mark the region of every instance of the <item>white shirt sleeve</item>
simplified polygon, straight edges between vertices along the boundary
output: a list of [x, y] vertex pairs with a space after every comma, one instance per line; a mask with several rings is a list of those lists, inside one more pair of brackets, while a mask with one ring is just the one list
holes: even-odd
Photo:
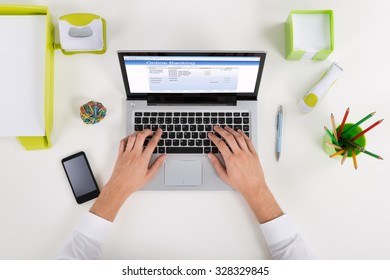
[[82, 219], [79, 224], [70, 236], [66, 241], [64, 246], [62, 250], [56, 259], [74, 259], [78, 260], [85, 259], [99, 259], [101, 255], [102, 249], [112, 226], [112, 222], [106, 220], [98, 216], [88, 212]]
[[285, 214], [277, 218], [266, 223], [260, 225], [262, 231], [267, 244], [271, 253], [273, 259], [287, 260], [308, 259], [316, 259], [316, 257], [311, 251], [308, 247], [303, 239], [296, 230], [294, 224], [290, 220], [286, 214]]

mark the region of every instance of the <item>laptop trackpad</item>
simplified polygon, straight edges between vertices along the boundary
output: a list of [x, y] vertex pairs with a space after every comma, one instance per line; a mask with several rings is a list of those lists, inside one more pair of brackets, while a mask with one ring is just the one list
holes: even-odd
[[195, 160], [167, 160], [165, 163], [165, 185], [179, 185], [186, 186], [202, 185], [202, 162]]

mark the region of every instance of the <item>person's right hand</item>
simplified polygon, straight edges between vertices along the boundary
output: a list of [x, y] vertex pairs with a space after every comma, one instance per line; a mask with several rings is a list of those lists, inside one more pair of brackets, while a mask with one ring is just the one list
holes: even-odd
[[217, 173], [223, 181], [241, 193], [247, 201], [256, 216], [259, 223], [264, 223], [283, 215], [283, 213], [269, 189], [266, 183], [263, 171], [256, 151], [251, 141], [242, 130], [236, 131], [227, 126], [224, 128], [217, 126], [213, 128], [219, 135], [225, 139], [226, 143], [213, 133], [209, 133], [209, 138], [218, 148], [223, 158], [225, 165], [213, 154], [209, 152], [208, 156]]
[[226, 125], [224, 128], [217, 126], [213, 128], [217, 133], [225, 139], [226, 143], [223, 141], [213, 133], [209, 133], [209, 138], [218, 148], [225, 162], [225, 167], [214, 154], [208, 154], [209, 157], [218, 174], [223, 181], [241, 193], [246, 197], [251, 196], [259, 192], [260, 188], [266, 185], [263, 171], [259, 159], [258, 155], [251, 141], [243, 131], [236, 131]]

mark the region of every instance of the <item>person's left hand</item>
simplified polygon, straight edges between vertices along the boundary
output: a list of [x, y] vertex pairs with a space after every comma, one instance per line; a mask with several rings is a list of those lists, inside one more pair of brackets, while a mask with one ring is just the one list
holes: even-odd
[[111, 177], [107, 185], [114, 185], [117, 190], [127, 197], [133, 192], [138, 190], [154, 177], [166, 158], [166, 155], [161, 155], [155, 160], [153, 164], [149, 167], [150, 160], [154, 150], [162, 134], [162, 130], [158, 129], [144, 149], [143, 146], [146, 138], [152, 135], [153, 132], [149, 129], [147, 129], [133, 134], [124, 139], [120, 143], [118, 157]]
[[141, 188], [154, 177], [163, 163], [167, 156], [161, 154], [150, 167], [149, 165], [153, 151], [156, 147], [159, 140], [162, 134], [161, 128], [156, 131], [146, 147], [143, 147], [146, 138], [154, 134], [149, 128], [140, 132], [135, 133], [122, 140], [120, 143], [118, 157], [110, 179], [104, 188], [96, 201], [89, 211], [109, 221], [113, 221], [119, 210], [122, 205], [130, 195]]

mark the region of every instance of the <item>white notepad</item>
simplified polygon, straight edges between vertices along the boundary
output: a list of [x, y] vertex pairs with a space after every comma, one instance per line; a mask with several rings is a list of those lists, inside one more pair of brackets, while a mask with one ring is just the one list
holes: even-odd
[[328, 50], [331, 48], [330, 23], [330, 18], [329, 14], [293, 14], [292, 21], [293, 19], [294, 37], [294, 50], [303, 50], [315, 53], [322, 50]]
[[44, 106], [45, 86], [45, 66], [46, 44], [46, 15], [32, 15], [14, 16], [0, 15], [0, 115], [0, 136], [45, 136]]

